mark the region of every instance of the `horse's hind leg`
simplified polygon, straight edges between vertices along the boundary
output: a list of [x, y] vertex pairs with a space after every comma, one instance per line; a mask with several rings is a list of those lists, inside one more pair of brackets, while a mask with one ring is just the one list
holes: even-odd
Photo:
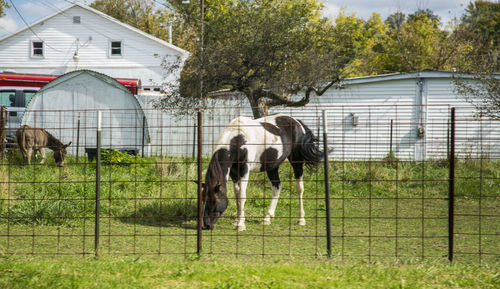
[[270, 171], [267, 171], [268, 178], [270, 179], [272, 186], [272, 196], [268, 210], [268, 211], [262, 222], [263, 225], [270, 225], [271, 223], [271, 218], [274, 218], [275, 211], [278, 201], [280, 194], [281, 188], [282, 188], [279, 176], [278, 169]]
[[294, 163], [292, 165], [296, 182], [295, 186], [298, 194], [299, 210], [299, 215], [297, 224], [302, 226], [306, 224], [305, 216], [305, 212], [303, 206], [303, 195], [304, 191], [303, 178], [303, 164], [301, 163]]
[[30, 164], [31, 162], [31, 157], [33, 150], [32, 148], [27, 148], [25, 152], [23, 152], [23, 156], [24, 158], [25, 164]]

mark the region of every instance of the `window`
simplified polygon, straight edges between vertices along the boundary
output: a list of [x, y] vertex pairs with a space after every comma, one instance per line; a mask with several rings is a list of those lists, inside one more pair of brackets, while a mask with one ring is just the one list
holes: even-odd
[[37, 91], [26, 90], [24, 91], [25, 101], [25, 106], [29, 103], [32, 98], [36, 93]]
[[7, 90], [5, 91], [0, 91], [0, 105], [10, 107], [10, 106], [14, 106], [15, 96], [15, 91], [13, 90]]
[[122, 54], [122, 42], [120, 41], [111, 41], [110, 48], [110, 56], [121, 56]]
[[81, 23], [81, 19], [80, 16], [73, 16], [73, 23], [75, 24], [79, 24]]
[[44, 55], [44, 45], [43, 41], [32, 41], [32, 57], [43, 57]]

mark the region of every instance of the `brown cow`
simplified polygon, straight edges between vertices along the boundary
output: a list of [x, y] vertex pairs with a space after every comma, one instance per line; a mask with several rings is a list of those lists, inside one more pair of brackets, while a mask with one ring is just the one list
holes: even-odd
[[64, 144], [44, 129], [23, 125], [16, 132], [16, 138], [25, 162], [26, 164], [30, 164], [32, 154], [35, 149], [35, 160], [37, 159], [36, 150], [39, 150], [42, 156], [40, 164], [44, 163], [46, 159], [45, 148], [48, 148], [54, 151], [54, 158], [58, 166], [64, 166], [64, 159], [66, 155], [66, 148], [72, 143]]

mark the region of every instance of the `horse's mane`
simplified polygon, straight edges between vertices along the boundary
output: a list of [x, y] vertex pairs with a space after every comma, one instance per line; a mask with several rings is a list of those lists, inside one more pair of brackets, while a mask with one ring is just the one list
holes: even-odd
[[47, 136], [47, 142], [48, 140], [47, 146], [50, 147], [55, 147], [55, 148], [63, 146], [63, 143], [58, 139], [47, 131], [48, 130], [43, 129], [42, 130]]
[[205, 179], [206, 185], [210, 188], [214, 188], [217, 184], [221, 185], [224, 184], [225, 177], [224, 179], [225, 174], [223, 166], [228, 168], [229, 164], [229, 152], [224, 149], [218, 149], [213, 155], [210, 161], [206, 175]]

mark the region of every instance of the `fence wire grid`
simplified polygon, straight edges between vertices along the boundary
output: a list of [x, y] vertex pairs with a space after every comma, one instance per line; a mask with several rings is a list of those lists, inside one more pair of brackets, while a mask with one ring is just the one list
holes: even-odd
[[[295, 256], [314, 257], [329, 256], [341, 260], [384, 260], [447, 259], [481, 262], [500, 261], [500, 121], [473, 117], [470, 106], [456, 108], [453, 122], [450, 106], [379, 106], [310, 107], [299, 109], [274, 109], [270, 113], [283, 113], [302, 120], [319, 139], [320, 148], [328, 151], [328, 178], [322, 163], [317, 169], [306, 169], [303, 179], [306, 226], [297, 225], [299, 203], [293, 170], [287, 160], [280, 167], [282, 190], [271, 226], [261, 224], [272, 196], [271, 184], [265, 173], [251, 173], [245, 206], [246, 231], [235, 231], [236, 203], [232, 182], [228, 182], [228, 207], [213, 230], [198, 231], [198, 181], [203, 181], [210, 158], [220, 134], [232, 119], [239, 116], [252, 116], [250, 107], [214, 107], [201, 109], [202, 121], [179, 110], [102, 110], [101, 161], [97, 164], [97, 112], [84, 110], [48, 111], [26, 111], [22, 124], [44, 128], [65, 144], [71, 141], [64, 167], [57, 167], [50, 149], [45, 165], [33, 160], [30, 165], [25, 165], [18, 147], [7, 144], [0, 170], [0, 253], [6, 255], [95, 255], [97, 245], [99, 254], [181, 255], [204, 254], [246, 256]], [[100, 167], [99, 227], [96, 232], [96, 168]], [[329, 209], [325, 200], [325, 179], [329, 187]], [[15, 128], [7, 125], [7, 139], [14, 134]], [[330, 210], [330, 231], [327, 230], [327, 209]], [[326, 111], [327, 123], [322, 122], [321, 110]], [[426, 110], [425, 119], [413, 112]], [[198, 176], [198, 164], [204, 174], [202, 180]]]

